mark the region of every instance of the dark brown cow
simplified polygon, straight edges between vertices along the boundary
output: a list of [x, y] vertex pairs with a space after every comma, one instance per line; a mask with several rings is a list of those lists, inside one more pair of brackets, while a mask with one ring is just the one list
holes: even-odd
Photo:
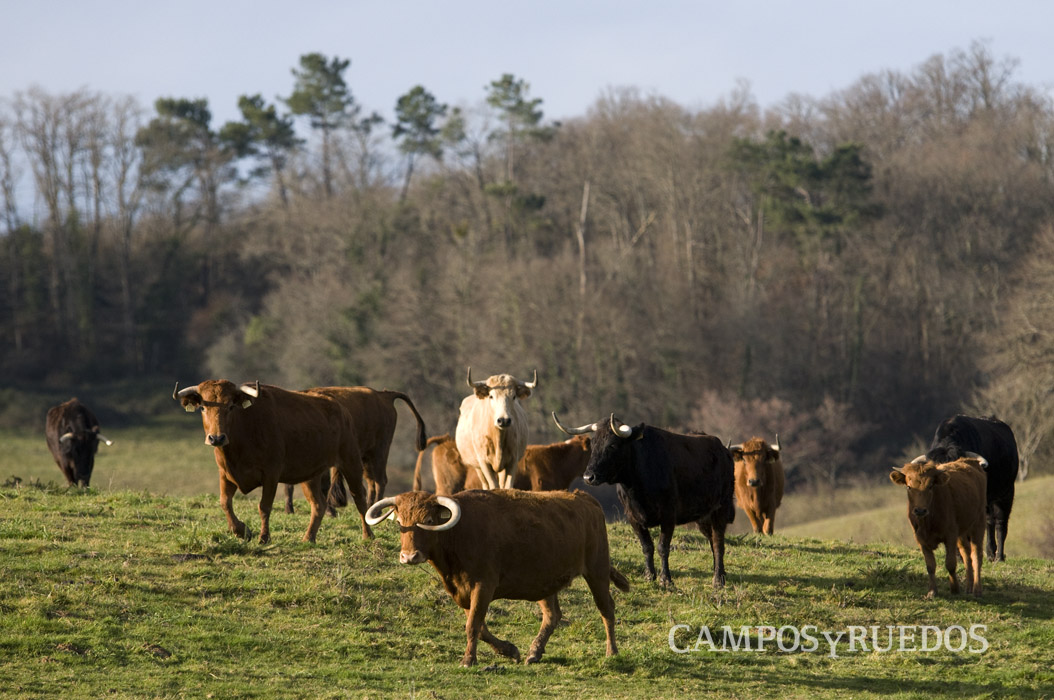
[[99, 421], [90, 409], [75, 397], [49, 409], [46, 416], [45, 435], [47, 444], [55, 461], [69, 485], [89, 486], [99, 441], [103, 441], [107, 446], [113, 443], [99, 433]]
[[174, 390], [173, 395], [187, 411], [201, 410], [206, 445], [213, 447], [219, 472], [220, 501], [231, 532], [246, 539], [252, 538], [251, 530], [235, 516], [231, 502], [235, 492], [248, 493], [259, 486], [263, 488], [259, 508], [261, 522], [260, 543], [270, 541], [269, 518], [278, 483], [300, 483], [311, 508], [311, 518], [303, 540], [314, 542], [323, 514], [322, 473], [335, 465], [350, 487], [361, 518], [364, 540], [373, 535], [364, 518], [367, 508], [362, 483], [362, 465], [350, 415], [341, 404], [329, 397], [312, 393], [288, 391], [275, 386], [245, 384], [238, 386], [226, 380], [209, 380], [192, 387]]
[[775, 512], [781, 503], [784, 491], [784, 470], [781, 458], [781, 450], [777, 434], [776, 444], [772, 445], [760, 437], [752, 438], [745, 443], [733, 445], [728, 448], [734, 460], [735, 478], [735, 495], [740, 507], [746, 513], [755, 533], [773, 534]]
[[[401, 400], [409, 407], [417, 422], [416, 450], [423, 451], [426, 445], [426, 429], [422, 418], [410, 398], [402, 392], [374, 389], [367, 387], [316, 387], [306, 391], [333, 398], [342, 404], [351, 416], [360, 454], [363, 461], [363, 471], [367, 489], [367, 505], [371, 505], [382, 497], [387, 483], [387, 461], [398, 418], [393, 401]], [[342, 483], [335, 474], [331, 474], [332, 486], [329, 501], [330, 513], [334, 515], [333, 506], [346, 506], [346, 497]], [[292, 500], [293, 484], [286, 484], [286, 512], [293, 512]]]
[[963, 458], [951, 463], [912, 462], [890, 473], [892, 482], [908, 487], [908, 517], [925, 560], [929, 579], [928, 599], [936, 595], [935, 559], [934, 550], [942, 543], [945, 548], [945, 562], [949, 577], [951, 592], [957, 594], [959, 589], [956, 573], [957, 562], [956, 545], [965, 565], [966, 592], [980, 597], [982, 590], [981, 581], [982, 551], [986, 527], [986, 491], [987, 479], [984, 469], [988, 463], [982, 458]]
[[518, 661], [521, 657], [515, 645], [495, 637], [486, 626], [485, 617], [489, 605], [495, 598], [537, 601], [542, 611], [542, 624], [526, 658], [526, 664], [541, 660], [547, 641], [561, 618], [557, 594], [579, 576], [584, 577], [604, 621], [607, 656], [616, 654], [614, 606], [609, 581], [625, 592], [630, 588], [627, 579], [611, 566], [604, 512], [596, 500], [583, 492], [555, 492], [535, 493], [504, 489], [468, 491], [447, 497], [416, 491], [381, 500], [369, 509], [366, 521], [375, 525], [394, 511], [401, 529], [401, 564], [432, 563], [454, 601], [467, 612], [466, 649], [461, 664], [467, 666], [475, 665], [478, 640], [482, 638], [498, 653]]
[[[574, 480], [582, 475], [590, 456], [590, 437], [584, 435], [546, 445], [527, 445], [512, 487], [519, 490], [542, 491], [567, 490]], [[476, 470], [469, 470], [461, 460], [453, 439], [448, 435], [429, 438], [428, 445], [436, 445], [432, 455], [432, 468], [437, 494], [448, 495], [464, 490], [483, 488]], [[425, 453], [421, 452], [415, 470], [414, 488], [419, 490], [421, 486], [420, 467]]]

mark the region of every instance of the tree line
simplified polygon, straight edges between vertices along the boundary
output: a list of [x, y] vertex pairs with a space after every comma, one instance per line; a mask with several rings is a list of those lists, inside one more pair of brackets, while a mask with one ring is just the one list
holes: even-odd
[[[349, 59], [307, 53], [293, 69], [289, 94], [269, 102], [257, 93], [237, 98], [241, 119], [215, 125], [206, 99], [160, 98], [149, 113], [133, 99], [84, 91], [54, 95], [34, 86], [0, 105], [0, 179], [4, 231], [0, 239], [0, 375], [7, 386], [169, 378], [255, 380], [296, 388], [327, 384], [363, 384], [409, 391], [436, 433], [453, 428], [466, 373], [539, 373], [539, 389], [527, 404], [538, 443], [552, 434], [550, 411], [579, 424], [615, 413], [625, 421], [705, 431], [734, 440], [778, 434], [799, 482], [832, 483], [881, 470], [924, 446], [940, 419], [957, 412], [996, 414], [1014, 427], [1027, 463], [1042, 471], [1054, 423], [1046, 404], [1054, 381], [1053, 306], [1047, 278], [1054, 276], [1054, 105], [1040, 89], [1018, 82], [1015, 59], [997, 57], [981, 42], [928, 60], [908, 73], [882, 70], [824, 97], [793, 95], [763, 110], [744, 85], [714, 105], [694, 110], [629, 88], [606, 91], [581, 117], [553, 123], [525, 79], [505, 73], [490, 83], [478, 103], [451, 107], [419, 85], [398, 99], [391, 124], [358, 102], [348, 82]], [[29, 189], [40, 216], [28, 217], [20, 193]]]

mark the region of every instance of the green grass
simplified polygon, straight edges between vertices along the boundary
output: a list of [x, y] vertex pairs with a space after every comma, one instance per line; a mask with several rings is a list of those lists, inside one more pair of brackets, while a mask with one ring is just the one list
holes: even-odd
[[[670, 559], [677, 591], [664, 591], [643, 580], [639, 546], [625, 523], [609, 526], [614, 561], [634, 585], [629, 593], [615, 592], [619, 657], [605, 659], [601, 620], [581, 579], [560, 596], [566, 622], [555, 631], [541, 665], [514, 665], [481, 644], [478, 667], [458, 667], [464, 647], [464, 615], [447, 596], [430, 566], [399, 566], [397, 528], [382, 523], [373, 542], [362, 542], [354, 518], [325, 519], [316, 546], [298, 542], [308, 516], [275, 514], [271, 546], [243, 542], [227, 535], [215, 494], [166, 498], [136, 491], [82, 491], [24, 486], [0, 490], [0, 696], [84, 698], [374, 698], [549, 697], [682, 698], [711, 694], [721, 697], [1044, 697], [1054, 689], [1054, 562], [1020, 557], [984, 568], [984, 598], [950, 597], [943, 582], [937, 600], [925, 601], [926, 578], [920, 554], [911, 547], [782, 536], [734, 536], [727, 550], [728, 586], [714, 592], [708, 545], [699, 533], [679, 528]], [[782, 653], [770, 641], [767, 652], [672, 652], [668, 641], [674, 624], [690, 625], [689, 635], [675, 638], [677, 645], [693, 645], [699, 628], [815, 625], [818, 631], [840, 632], [852, 626], [987, 625], [985, 652], [842, 652]], [[539, 623], [536, 604], [520, 601], [496, 601], [487, 617], [492, 631], [526, 651]], [[254, 499], [237, 503], [240, 515], [257, 524]]]

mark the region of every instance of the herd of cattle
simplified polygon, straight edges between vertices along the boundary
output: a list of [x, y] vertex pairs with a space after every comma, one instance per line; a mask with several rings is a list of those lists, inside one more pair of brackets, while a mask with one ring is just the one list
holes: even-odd
[[[269, 518], [279, 484], [285, 484], [287, 509], [292, 509], [292, 486], [299, 483], [312, 512], [303, 540], [314, 542], [325, 511], [348, 504], [348, 490], [360, 516], [363, 538], [373, 538], [372, 527], [394, 518], [401, 528], [401, 564], [432, 563], [454, 601], [467, 612], [467, 647], [461, 664], [473, 665], [480, 638], [503, 656], [519, 660], [517, 647], [490, 634], [484, 618], [493, 599], [537, 600], [543, 622], [525, 661], [537, 663], [561, 615], [556, 595], [579, 575], [585, 579], [605, 625], [607, 655], [617, 653], [611, 584], [628, 591], [629, 581], [611, 565], [604, 512], [593, 496], [566, 490], [580, 476], [586, 484], [614, 484], [627, 520], [640, 542], [649, 582], [656, 579], [651, 528], [659, 528], [660, 584], [672, 587], [669, 563], [670, 544], [676, 525], [695, 523], [711, 545], [715, 588], [725, 584], [725, 531], [735, 517], [734, 502], [745, 511], [755, 532], [772, 535], [785, 484], [781, 445], [756, 437], [735, 445], [703, 433], [681, 434], [646, 425], [627, 426], [614, 417], [567, 429], [553, 412], [554, 423], [571, 438], [551, 445], [530, 445], [526, 413], [520, 404], [539, 385], [504, 374], [473, 382], [469, 368], [467, 382], [473, 393], [463, 399], [455, 433], [428, 438], [422, 417], [407, 394], [360, 387], [320, 387], [296, 392], [264, 384], [209, 380], [181, 389], [177, 384], [172, 395], [188, 412], [201, 411], [206, 445], [213, 448], [219, 472], [220, 502], [231, 532], [248, 540], [255, 536], [233, 511], [232, 496], [261, 487], [259, 542], [270, 540]], [[930, 598], [936, 593], [934, 548], [943, 543], [951, 590], [957, 594], [956, 561], [963, 557], [966, 592], [981, 595], [981, 549], [987, 529], [987, 558], [1002, 561], [1018, 466], [1018, 453], [1012, 430], [999, 420], [958, 415], [940, 423], [928, 452], [890, 473], [890, 480], [907, 488], [909, 520], [927, 564]], [[69, 485], [88, 486], [99, 441], [108, 444], [93, 413], [75, 398], [47, 411], [46, 442]], [[417, 421], [414, 491], [385, 498], [387, 460], [397, 421], [394, 401], [403, 400]], [[435, 494], [422, 491], [421, 467], [430, 447]]]

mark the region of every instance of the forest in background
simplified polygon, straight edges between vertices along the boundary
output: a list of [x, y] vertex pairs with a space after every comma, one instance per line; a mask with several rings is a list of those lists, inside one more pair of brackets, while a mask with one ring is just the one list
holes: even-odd
[[740, 439], [778, 434], [798, 482], [833, 484], [876, 473], [923, 450], [940, 419], [958, 412], [999, 416], [1014, 427], [1026, 473], [1049, 472], [1054, 414], [1048, 406], [1054, 379], [1054, 105], [1045, 89], [1016, 80], [1017, 61], [979, 42], [926, 61], [908, 73], [883, 70], [822, 98], [794, 94], [763, 110], [745, 85], [716, 104], [694, 110], [632, 88], [609, 89], [581, 117], [553, 123], [525, 78], [500, 74], [474, 103], [451, 107], [419, 85], [400, 98], [390, 122], [355, 100], [348, 59], [306, 53], [291, 71], [289, 94], [270, 102], [258, 94], [237, 97], [242, 120], [214, 125], [207, 100], [171, 96], [147, 108], [130, 98], [85, 90], [55, 95], [36, 85], [0, 100], [0, 391], [8, 424], [36, 425], [17, 411], [17, 392], [90, 386], [151, 387], [220, 377], [298, 387], [360, 384], [409, 392], [435, 435], [453, 429], [469, 365], [477, 378], [504, 372], [528, 379], [537, 368], [540, 386], [526, 403], [535, 443], [557, 439], [549, 412], [572, 425], [616, 414], [620, 419]]

